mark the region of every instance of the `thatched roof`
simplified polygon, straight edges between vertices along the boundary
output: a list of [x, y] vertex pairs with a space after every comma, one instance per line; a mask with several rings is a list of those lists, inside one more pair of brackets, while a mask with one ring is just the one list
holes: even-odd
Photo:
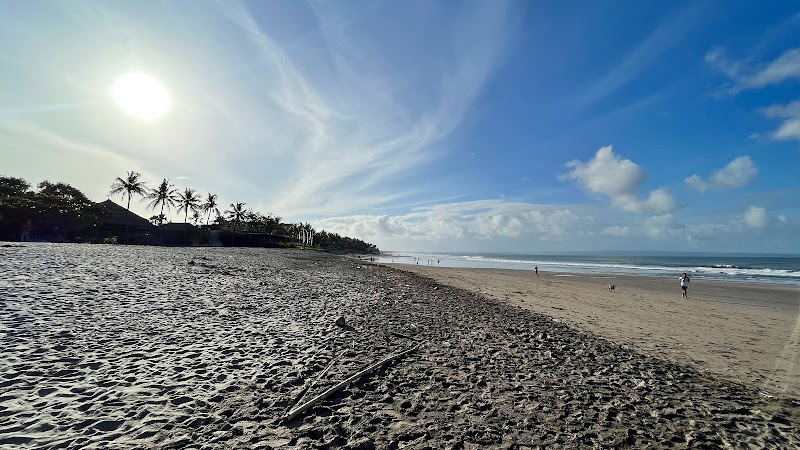
[[142, 228], [153, 228], [152, 224], [146, 219], [128, 210], [109, 199], [97, 204], [105, 208], [107, 214], [103, 219], [103, 224], [114, 225], [125, 225]]

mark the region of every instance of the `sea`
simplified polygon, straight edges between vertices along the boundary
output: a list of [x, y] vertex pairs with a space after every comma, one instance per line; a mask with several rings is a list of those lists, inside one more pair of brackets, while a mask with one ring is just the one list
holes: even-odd
[[622, 253], [593, 253], [581, 254], [575, 253], [553, 254], [411, 252], [398, 251], [381, 252], [376, 261], [386, 263], [427, 265], [443, 267], [478, 268], [488, 268], [530, 270], [537, 266], [541, 272], [558, 272], [564, 274], [629, 275], [642, 275], [660, 277], [675, 277], [687, 272], [691, 277], [742, 282], [752, 281], [770, 283], [796, 285], [800, 287], [800, 255], [738, 254], [664, 254], [652, 253], [644, 254]]

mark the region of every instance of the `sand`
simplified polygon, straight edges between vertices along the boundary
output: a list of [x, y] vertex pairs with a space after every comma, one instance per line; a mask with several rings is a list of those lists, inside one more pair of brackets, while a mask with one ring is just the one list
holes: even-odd
[[[688, 300], [682, 297], [677, 273], [673, 279], [638, 276], [577, 275], [573, 274], [540, 272], [538, 277], [531, 271], [512, 270], [436, 268], [423, 266], [404, 266], [403, 268], [460, 288], [487, 293], [489, 297], [510, 302], [535, 312], [551, 316], [612, 340], [630, 345], [648, 354], [690, 364], [733, 380], [750, 382], [770, 394], [782, 394], [800, 398], [800, 288], [795, 286], [755, 283], [709, 281], [695, 277], [690, 283]], [[608, 290], [609, 283], [615, 286], [614, 293]]]
[[[796, 448], [800, 443], [798, 402], [777, 392], [767, 394], [753, 384], [734, 382], [688, 365], [661, 358], [547, 315], [402, 271], [314, 252], [249, 249], [176, 249], [91, 245], [27, 244], [0, 248], [0, 444], [4, 448], [185, 448], [204, 449], [227, 448], [560, 448], [601, 447], [700, 448], [709, 447]], [[369, 374], [292, 421], [281, 419], [307, 388], [308, 399], [369, 364], [418, 344], [417, 349]], [[348, 325], [340, 328], [333, 322], [343, 316]], [[330, 366], [329, 372], [312, 386], [312, 381]]]

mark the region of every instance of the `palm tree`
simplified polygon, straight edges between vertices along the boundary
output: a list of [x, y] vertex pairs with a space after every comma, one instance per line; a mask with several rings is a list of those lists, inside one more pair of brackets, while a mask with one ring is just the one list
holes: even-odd
[[218, 208], [217, 199], [217, 194], [211, 194], [209, 191], [205, 202], [202, 206], [202, 210], [207, 213], [207, 226], [209, 223], [210, 215], [212, 211], [215, 212], [215, 216], [220, 216], [220, 212]]
[[[147, 198], [151, 200], [147, 207], [154, 209], [160, 205], [160, 213], [159, 218], [164, 217], [163, 213], [165, 206], [169, 212], [170, 208], [176, 206], [177, 191], [173, 187], [165, 177], [157, 189], [153, 189], [148, 193]], [[161, 245], [163, 245], [163, 232], [161, 228], [163, 224], [163, 219], [161, 219], [159, 224]]]
[[[144, 197], [147, 193], [147, 189], [144, 182], [138, 178], [142, 175], [133, 171], [128, 171], [126, 179], [117, 177], [111, 188], [110, 195], [114, 195], [121, 194], [123, 198], [127, 195], [128, 199], [127, 204], [128, 213], [130, 208], [130, 203], [133, 193]], [[128, 243], [128, 219], [126, 216], [125, 239], [125, 243]]]
[[186, 188], [183, 193], [179, 193], [176, 198], [176, 202], [178, 206], [178, 212], [184, 211], [185, 215], [185, 224], [188, 219], [188, 215], [189, 211], [197, 211], [200, 207], [200, 199], [194, 190], [189, 188]]
[[235, 245], [235, 233], [237, 228], [239, 224], [248, 212], [244, 209], [245, 203], [238, 202], [234, 204], [230, 204], [230, 209], [225, 211], [226, 218], [234, 223], [233, 232], [233, 236], [232, 241]]
[[[184, 224], [188, 223], [188, 215], [189, 211], [195, 212], [199, 210], [200, 206], [200, 199], [194, 190], [189, 188], [185, 188], [184, 192], [177, 195], [176, 201], [178, 205], [177, 212], [184, 211], [185, 215]], [[184, 240], [186, 243], [187, 229], [184, 228], [185, 232]]]

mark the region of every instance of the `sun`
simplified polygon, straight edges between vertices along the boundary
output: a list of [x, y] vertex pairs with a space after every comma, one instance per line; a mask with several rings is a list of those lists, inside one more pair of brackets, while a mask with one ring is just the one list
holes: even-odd
[[158, 79], [143, 73], [128, 73], [115, 80], [111, 88], [111, 92], [114, 100], [125, 112], [141, 120], [152, 120], [163, 116], [169, 108], [170, 102], [169, 96], [165, 87]]

